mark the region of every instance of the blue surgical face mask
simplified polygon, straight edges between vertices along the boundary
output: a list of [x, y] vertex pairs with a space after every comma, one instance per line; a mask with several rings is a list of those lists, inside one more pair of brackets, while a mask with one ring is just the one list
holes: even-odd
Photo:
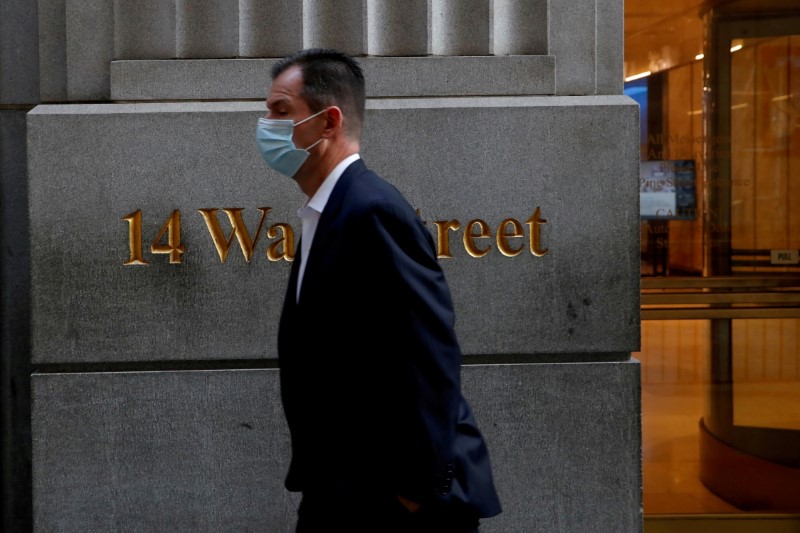
[[309, 150], [321, 142], [322, 138], [305, 149], [297, 148], [293, 141], [293, 132], [295, 127], [325, 112], [327, 108], [296, 123], [291, 120], [283, 120], [260, 118], [256, 130], [256, 138], [259, 149], [264, 160], [272, 169], [288, 177], [294, 176], [305, 161], [309, 155]]

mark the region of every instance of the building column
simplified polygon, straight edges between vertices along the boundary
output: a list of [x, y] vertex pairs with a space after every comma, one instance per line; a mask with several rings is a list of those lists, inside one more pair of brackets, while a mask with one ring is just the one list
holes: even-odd
[[303, 47], [303, 27], [302, 4], [294, 0], [239, 0], [239, 55], [243, 57], [284, 57]]
[[493, 46], [495, 55], [547, 55], [548, 28], [547, 13], [548, 4], [547, 0], [494, 0], [493, 35], [494, 41]]
[[381, 56], [419, 56], [428, 54], [428, 0], [405, 0], [401, 3], [394, 0], [367, 0], [368, 55]]
[[303, 0], [303, 47], [308, 48], [335, 48], [352, 55], [363, 55], [365, 50], [364, 37], [364, 0]]
[[433, 55], [490, 55], [490, 0], [432, 0], [431, 15], [432, 51]]
[[219, 58], [234, 57], [238, 55], [239, 46], [238, 23], [238, 3], [227, 0], [176, 0], [175, 8], [176, 14], [177, 57], [182, 58]]
[[114, 59], [167, 59], [176, 57], [175, 12], [175, 0], [140, 0], [136, 2], [131, 2], [127, 0], [114, 0], [113, 6], [114, 16]]

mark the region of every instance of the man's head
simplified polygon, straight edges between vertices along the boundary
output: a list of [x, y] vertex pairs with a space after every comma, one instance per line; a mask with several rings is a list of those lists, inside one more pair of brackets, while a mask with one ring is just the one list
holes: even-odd
[[271, 74], [273, 83], [280, 77], [291, 73], [292, 70], [298, 70], [301, 78], [302, 87], [300, 95], [307, 105], [312, 114], [332, 106], [338, 107], [342, 111], [344, 134], [352, 140], [359, 140], [364, 119], [365, 97], [365, 85], [363, 73], [357, 62], [347, 54], [331, 49], [308, 49], [297, 52], [283, 59], [273, 66]]
[[[310, 49], [295, 53], [276, 64], [272, 72], [272, 82], [266, 101], [268, 121], [260, 121], [257, 136], [262, 155], [271, 167], [297, 181], [302, 191], [311, 197], [337, 164], [360, 150], [360, 138], [364, 115], [365, 97], [363, 74], [359, 66], [350, 56], [334, 50]], [[286, 140], [287, 126], [290, 139]]]

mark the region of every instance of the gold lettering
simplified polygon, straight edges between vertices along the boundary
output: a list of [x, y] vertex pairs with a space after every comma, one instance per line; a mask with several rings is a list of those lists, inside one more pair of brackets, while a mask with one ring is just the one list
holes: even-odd
[[[276, 223], [267, 230], [267, 234], [268, 238], [273, 239], [278, 236], [278, 230], [281, 230], [283, 237], [280, 239], [270, 244], [266, 251], [267, 258], [271, 261], [276, 261], [283, 259], [290, 262], [294, 260], [295, 255], [293, 230], [290, 225], [283, 223]], [[282, 244], [282, 252], [278, 251]]]
[[250, 262], [253, 255], [254, 247], [258, 240], [265, 218], [272, 208], [262, 207], [257, 209], [262, 213], [254, 239], [252, 239], [242, 217], [243, 208], [223, 208], [228, 217], [233, 229], [229, 237], [225, 238], [218, 220], [216, 208], [204, 208], [199, 210], [205, 221], [221, 261], [226, 262], [228, 251], [235, 235], [246, 261]]
[[541, 242], [540, 225], [547, 223], [547, 220], [541, 218], [540, 209], [538, 206], [533, 215], [526, 222], [530, 228], [530, 249], [532, 254], [537, 257], [541, 257], [548, 253], [548, 248], [542, 249], [541, 246]]
[[148, 265], [149, 263], [143, 259], [142, 244], [142, 211], [140, 209], [121, 218], [129, 223], [129, 248], [130, 256], [128, 260], [123, 263], [123, 265]]
[[[515, 219], [509, 218], [502, 221], [497, 230], [496, 236], [496, 240], [498, 248], [502, 254], [508, 257], [513, 257], [519, 254], [524, 247], [524, 244], [517, 248], [511, 247], [508, 241], [509, 238], [520, 238], [524, 237], [522, 225]], [[513, 229], [509, 232], [509, 225]]]
[[451, 258], [453, 257], [450, 251], [449, 235], [448, 230], [456, 231], [460, 228], [460, 224], [458, 220], [450, 220], [446, 221], [435, 221], [434, 223], [437, 228], [437, 258]]
[[[214, 208], [197, 209], [203, 218], [221, 262], [225, 263], [235, 236], [246, 262], [251, 262], [266, 219], [273, 208], [259, 207], [260, 219], [253, 238], [243, 218], [244, 208], [223, 208], [232, 227], [229, 236], [224, 234], [217, 215], [220, 209]], [[484, 247], [479, 244], [480, 239], [494, 239], [500, 252], [507, 257], [516, 257], [525, 249], [525, 242], [513, 239], [525, 239], [524, 224], [514, 218], [506, 218], [497, 227], [495, 232], [484, 219], [472, 219], [464, 227], [462, 238], [465, 251], [473, 258], [480, 258], [490, 254], [492, 245], [490, 240]], [[164, 223], [149, 248], [152, 254], [169, 254], [169, 263], [180, 264], [186, 247], [181, 243], [181, 213], [176, 208]], [[267, 238], [271, 240], [264, 252], [270, 262], [284, 260], [290, 262], [295, 258], [295, 235], [291, 225], [284, 223], [276, 223], [266, 228]], [[120, 219], [128, 223], [129, 258], [122, 265], [148, 265], [142, 254], [142, 210], [138, 209]], [[456, 233], [461, 230], [461, 223], [456, 219], [435, 221], [437, 240], [437, 259], [453, 258], [450, 239], [451, 232]], [[532, 216], [525, 222], [530, 228], [529, 244], [531, 254], [537, 257], [545, 256], [550, 250], [542, 246], [541, 225], [548, 223], [541, 216], [541, 208], [537, 206]], [[731, 229], [714, 223], [713, 216], [709, 226], [712, 232], [725, 232]], [[660, 232], [648, 224], [646, 230], [651, 233]], [[421, 211], [417, 208], [417, 215], [426, 226], [428, 222], [421, 219]], [[666, 246], [660, 239], [657, 246]]]
[[[185, 251], [185, 247], [180, 243], [181, 237], [181, 228], [180, 211], [175, 209], [165, 223], [154, 240], [151, 245], [151, 254], [169, 254], [169, 264], [181, 264], [181, 256]], [[167, 244], [159, 244], [166, 232]]]
[[[484, 256], [489, 252], [491, 245], [484, 249], [483, 250], [479, 249], [473, 239], [482, 239], [490, 237], [487, 223], [480, 219], [476, 219], [469, 222], [465, 229], [463, 237], [464, 246], [467, 251], [472, 257], [479, 258]], [[480, 229], [478, 234], [473, 231], [476, 227]]]

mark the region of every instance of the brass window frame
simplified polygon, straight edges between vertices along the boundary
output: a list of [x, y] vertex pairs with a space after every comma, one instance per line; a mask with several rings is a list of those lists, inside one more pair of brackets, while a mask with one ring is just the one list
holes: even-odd
[[800, 276], [791, 275], [692, 277], [646, 277], [641, 279], [641, 320], [698, 319], [789, 318], [800, 318]]

